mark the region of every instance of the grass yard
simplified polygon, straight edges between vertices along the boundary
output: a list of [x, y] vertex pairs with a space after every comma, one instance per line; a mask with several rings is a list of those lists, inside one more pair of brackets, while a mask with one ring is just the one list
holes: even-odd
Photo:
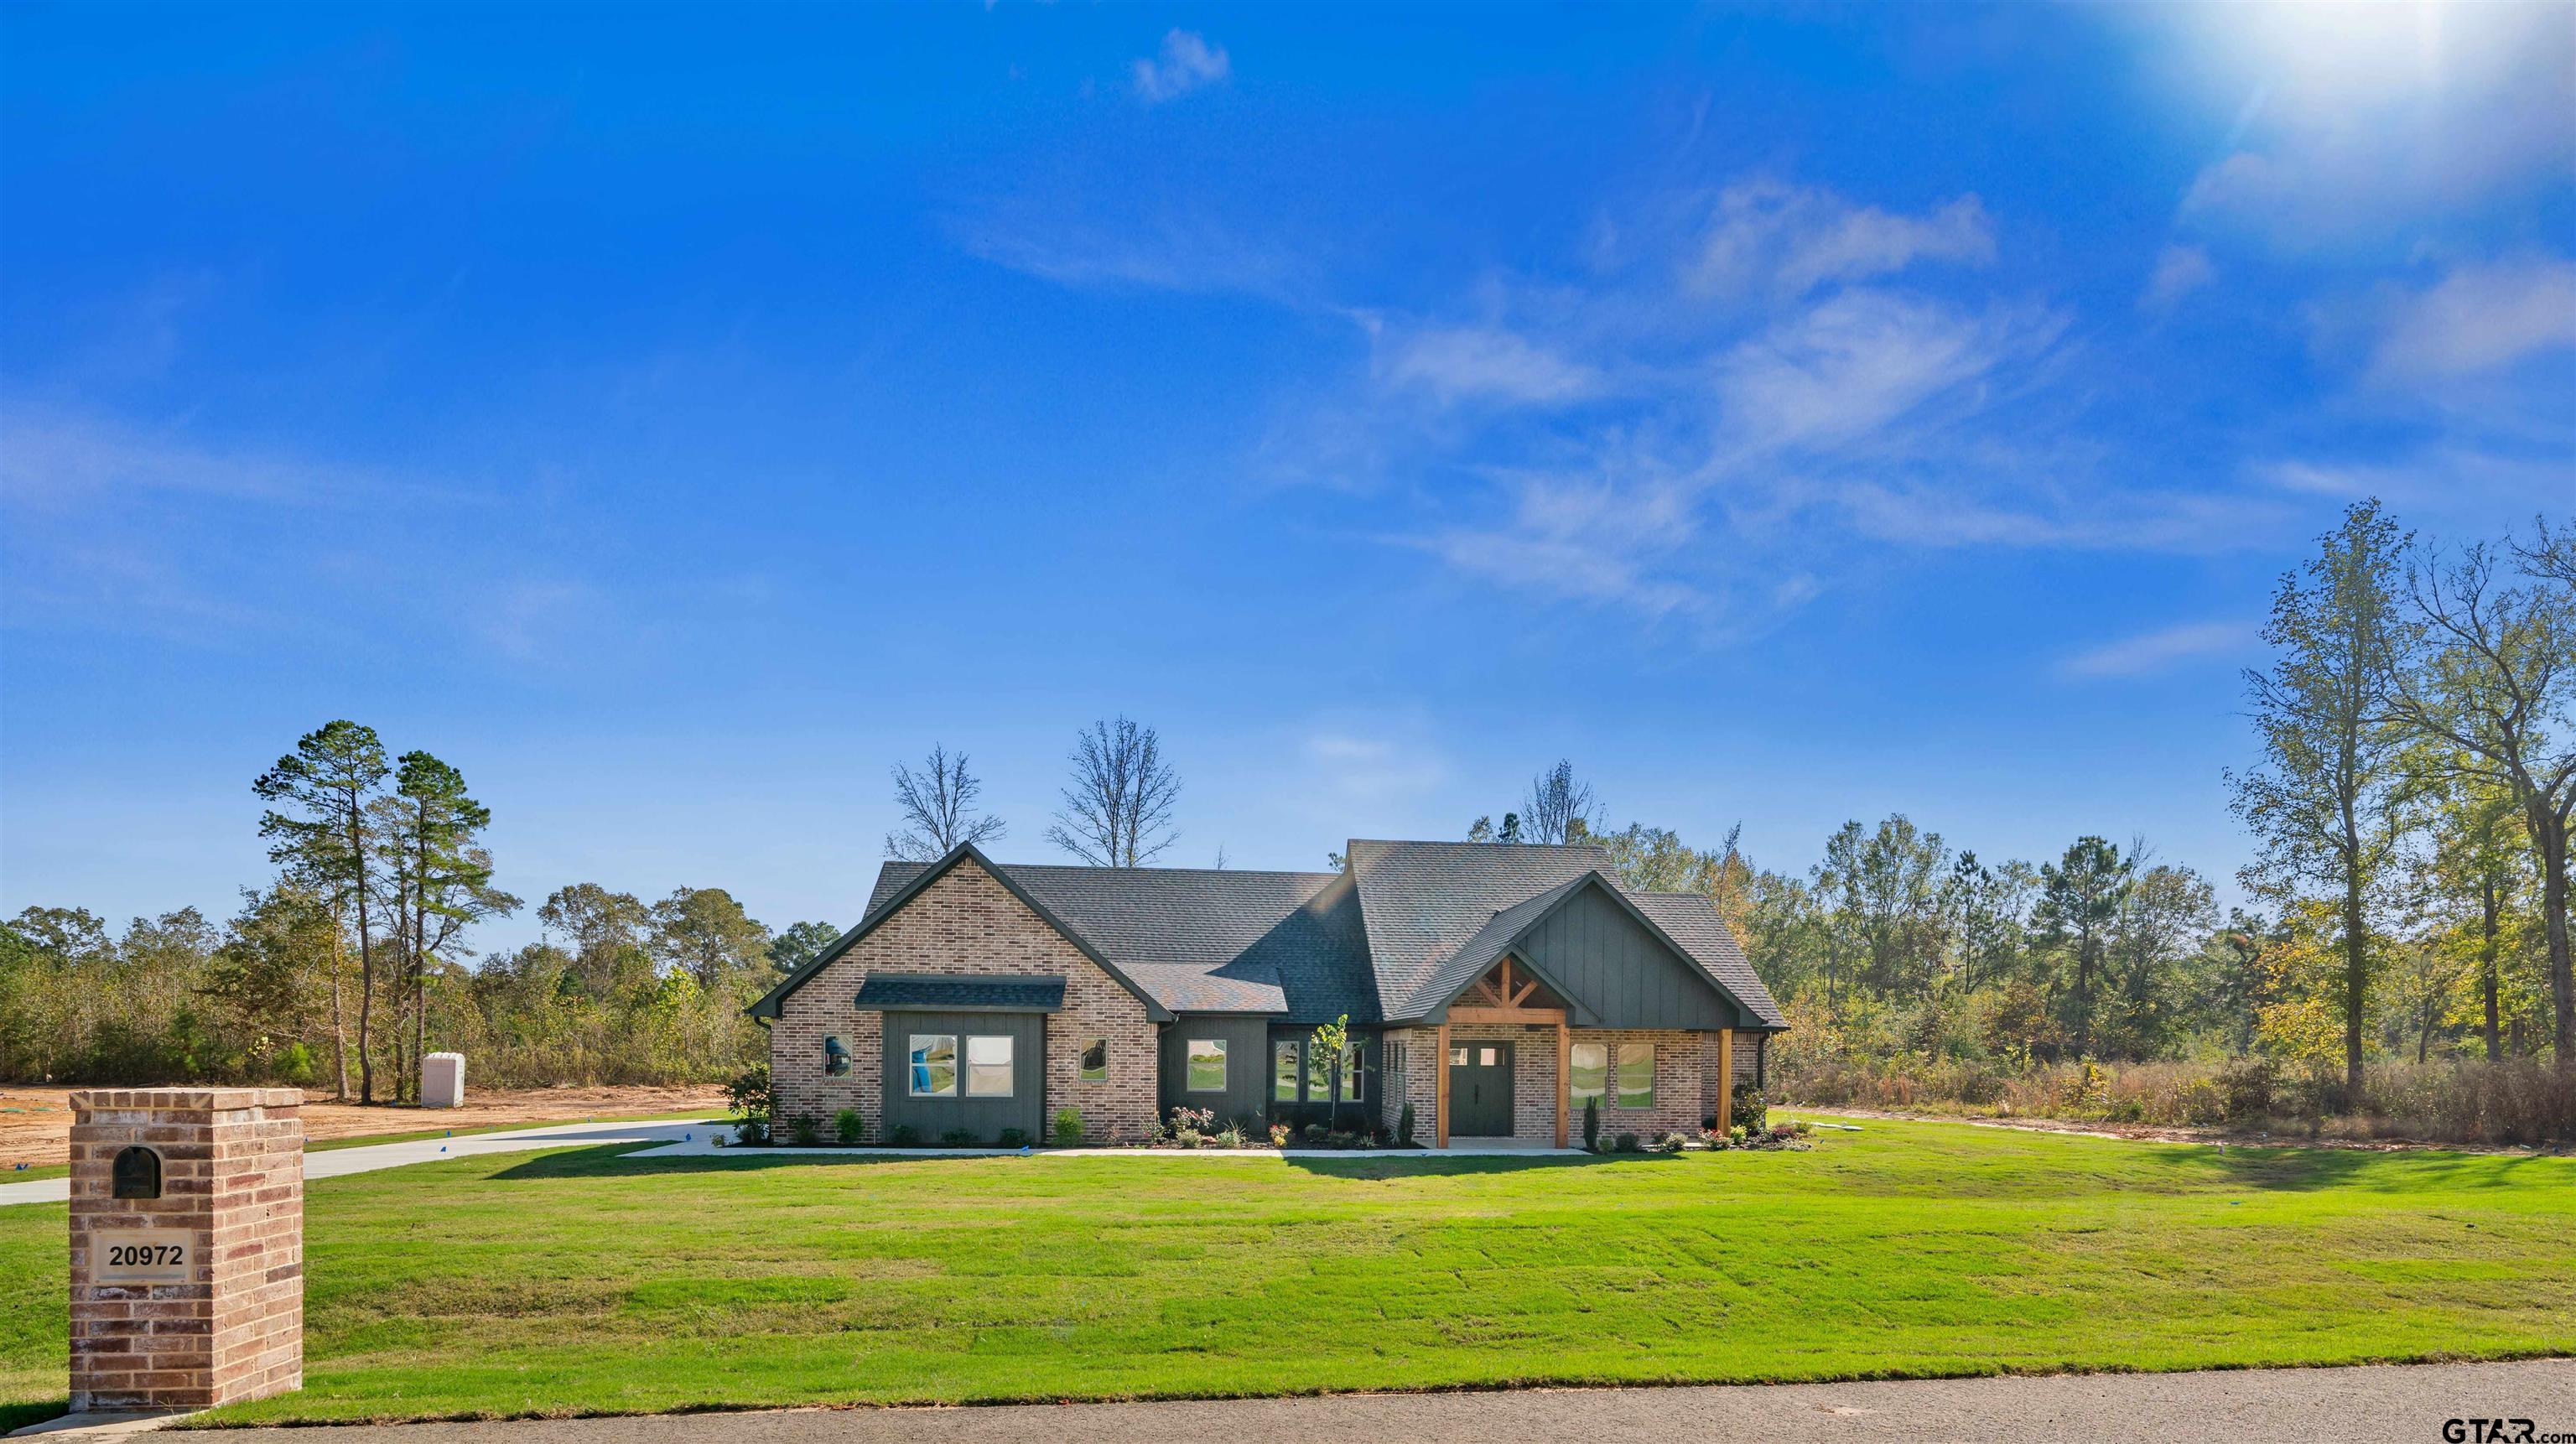
[[[1935, 1123], [1888, 1123], [1821, 1137], [1813, 1151], [1580, 1160], [793, 1159], [624, 1160], [621, 1146], [448, 1162], [319, 1182], [310, 1190], [307, 1389], [219, 1412], [221, 1422], [643, 1411], [709, 1406], [1212, 1395], [1549, 1383], [1736, 1381], [2509, 1357], [2576, 1352], [2576, 1159], [2159, 1146]], [[0, 1210], [0, 1401], [59, 1401], [65, 1361], [63, 1207]]]

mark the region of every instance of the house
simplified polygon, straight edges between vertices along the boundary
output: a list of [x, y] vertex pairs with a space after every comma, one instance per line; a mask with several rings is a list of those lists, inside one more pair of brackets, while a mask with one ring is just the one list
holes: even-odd
[[[1420, 1143], [1502, 1139], [1563, 1146], [1596, 1101], [1604, 1134], [1689, 1131], [1722, 1116], [1735, 1078], [1762, 1076], [1767, 1038], [1787, 1023], [1705, 895], [1635, 891], [1619, 883], [1601, 846], [1351, 841], [1338, 874], [998, 864], [969, 844], [931, 863], [885, 863], [863, 920], [751, 1007], [770, 1024], [774, 1109], [781, 1120], [857, 1111], [872, 1142], [905, 1128], [929, 1143], [961, 1130], [989, 1143], [1009, 1128], [1042, 1139], [1057, 1109], [1076, 1108], [1093, 1141], [1138, 1141], [1174, 1106], [1211, 1109], [1221, 1120], [1321, 1121], [1338, 1100], [1343, 1127], [1393, 1126], [1409, 1102]], [[1347, 1015], [1352, 1046], [1343, 1070], [1309, 1053], [1314, 1026]]]

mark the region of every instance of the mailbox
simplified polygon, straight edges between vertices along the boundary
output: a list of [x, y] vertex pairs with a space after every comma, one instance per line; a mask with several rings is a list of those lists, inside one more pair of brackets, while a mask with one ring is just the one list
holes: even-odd
[[112, 1164], [112, 1197], [121, 1200], [157, 1200], [163, 1196], [163, 1172], [162, 1159], [156, 1150], [138, 1145], [124, 1148], [115, 1155]]

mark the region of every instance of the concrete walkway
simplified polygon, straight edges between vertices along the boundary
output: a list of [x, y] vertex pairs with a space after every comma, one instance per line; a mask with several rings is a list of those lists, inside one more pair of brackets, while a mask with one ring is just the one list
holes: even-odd
[[[1271, 1400], [918, 1409], [797, 1410], [565, 1420], [343, 1427], [327, 1430], [327, 1444], [938, 1444], [1198, 1444], [1211, 1440], [1257, 1440], [1264, 1444], [1659, 1444], [1727, 1440], [1878, 1444], [1888, 1441], [2103, 1441], [2107, 1444], [2167, 1444], [2171, 1441], [2324, 1440], [2431, 1444], [2452, 1418], [2532, 1419], [2535, 1439], [2576, 1430], [2576, 1359], [2513, 1363], [2258, 1370], [2153, 1375], [2081, 1375], [1834, 1384], [1345, 1396]], [[314, 1430], [228, 1430], [226, 1444], [314, 1444]], [[2456, 1438], [2521, 1437], [2462, 1428]]]
[[[722, 1145], [733, 1130], [725, 1123], [605, 1122], [540, 1125], [520, 1130], [313, 1151], [304, 1154], [304, 1175], [308, 1181], [461, 1157], [626, 1142], [658, 1142], [665, 1146], [641, 1150], [632, 1156], [650, 1159], [739, 1156], [820, 1161], [835, 1157], [1002, 1157], [1028, 1153], [1040, 1158], [1114, 1157], [1279, 1163], [1292, 1158], [1337, 1159], [1467, 1157], [1486, 1156], [1584, 1158], [1586, 1153], [1498, 1140], [1456, 1144], [1444, 1151], [1424, 1150], [1215, 1150], [924, 1148], [843, 1147], [746, 1149]], [[69, 1195], [67, 1177], [0, 1185], [0, 1206], [67, 1201]]]

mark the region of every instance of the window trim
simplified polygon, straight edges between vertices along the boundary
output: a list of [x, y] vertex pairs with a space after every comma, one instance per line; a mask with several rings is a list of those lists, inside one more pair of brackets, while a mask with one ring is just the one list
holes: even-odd
[[[1566, 1083], [1569, 1099], [1577, 1103], [1595, 1099], [1607, 1099], [1611, 1090], [1611, 1046], [1603, 1042], [1571, 1042], [1568, 1051], [1568, 1076]], [[1600, 1053], [1600, 1086], [1588, 1092], [1575, 1080], [1587, 1067], [1574, 1060], [1587, 1049]]]
[[[1625, 1040], [1617, 1044], [1614, 1060], [1618, 1060], [1614, 1069], [1614, 1093], [1618, 1107], [1632, 1109], [1650, 1109], [1656, 1106], [1657, 1046], [1652, 1040]], [[1629, 1064], [1623, 1060], [1631, 1050], [1643, 1050], [1645, 1083], [1642, 1100], [1632, 1101], [1633, 1092], [1628, 1085]]]
[[[958, 1097], [976, 1099], [1008, 1099], [1016, 1096], [1016, 1036], [1009, 1034], [968, 1035], [963, 1041], [960, 1071], [961, 1088]], [[982, 1091], [975, 1086], [974, 1071], [977, 1067], [991, 1068], [996, 1065], [989, 1062], [978, 1064], [974, 1057], [975, 1043], [997, 1042], [1003, 1045], [1005, 1055], [1000, 1065], [1003, 1070], [1003, 1090], [998, 1092]]]
[[[1184, 1093], [1225, 1093], [1229, 1078], [1227, 1040], [1222, 1038], [1184, 1038]], [[1217, 1068], [1217, 1082], [1213, 1087], [1201, 1086], [1197, 1081], [1197, 1064], [1201, 1046], [1212, 1048]]]
[[[907, 1035], [907, 1076], [908, 1096], [918, 1098], [955, 1098], [962, 1082], [958, 1033], [943, 1032], [924, 1034], [915, 1033]], [[946, 1043], [949, 1055], [949, 1086], [945, 1089], [923, 1088], [938, 1064], [928, 1061], [929, 1055], [935, 1048], [924, 1048], [925, 1043], [935, 1045], [942, 1041]]]
[[[1077, 1082], [1104, 1082], [1108, 1080], [1109, 1066], [1109, 1040], [1104, 1037], [1082, 1039], [1077, 1055]], [[1094, 1049], [1099, 1051], [1100, 1063], [1096, 1072], [1088, 1061]]]

